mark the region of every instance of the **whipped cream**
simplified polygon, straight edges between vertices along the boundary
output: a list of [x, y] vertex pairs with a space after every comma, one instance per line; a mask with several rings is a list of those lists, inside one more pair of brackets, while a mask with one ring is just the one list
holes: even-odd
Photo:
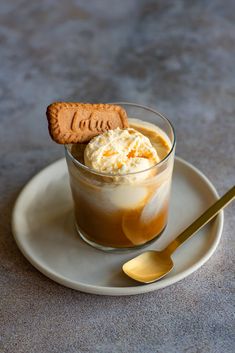
[[159, 157], [156, 150], [152, 145], [149, 138], [132, 128], [122, 129], [118, 128], [113, 130], [109, 130], [93, 138], [86, 147], [84, 153], [84, 159], [85, 165], [99, 172], [123, 175], [121, 174], [133, 173], [146, 170], [160, 161]]

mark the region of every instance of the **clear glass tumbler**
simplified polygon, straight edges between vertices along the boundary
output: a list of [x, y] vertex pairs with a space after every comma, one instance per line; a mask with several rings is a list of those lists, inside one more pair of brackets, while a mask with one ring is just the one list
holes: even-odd
[[130, 103], [115, 103], [120, 105], [126, 110], [128, 118], [141, 120], [154, 125], [161, 129], [165, 134], [170, 142], [171, 148], [168, 154], [159, 163], [144, 171], [122, 175], [117, 175], [97, 172], [85, 166], [76, 159], [74, 157], [71, 152], [72, 145], [65, 145], [65, 151], [74, 203], [75, 219], [75, 224], [77, 231], [83, 240], [94, 247], [104, 250], [111, 251], [125, 249], [134, 249], [145, 246], [159, 237], [164, 230], [167, 224], [170, 191], [174, 159], [175, 145], [175, 136], [173, 127], [169, 120], [159, 113], [147, 107]]

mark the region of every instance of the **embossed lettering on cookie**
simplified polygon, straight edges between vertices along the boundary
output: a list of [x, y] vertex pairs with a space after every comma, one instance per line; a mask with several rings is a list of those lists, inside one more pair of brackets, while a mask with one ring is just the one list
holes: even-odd
[[118, 128], [127, 128], [128, 124], [127, 115], [125, 110], [121, 106], [108, 104], [71, 103], [69, 102], [55, 102], [48, 106], [46, 114], [47, 115], [49, 131], [51, 136], [54, 141], [60, 144], [75, 143], [84, 143], [90, 141], [95, 136], [107, 130], [112, 130]]

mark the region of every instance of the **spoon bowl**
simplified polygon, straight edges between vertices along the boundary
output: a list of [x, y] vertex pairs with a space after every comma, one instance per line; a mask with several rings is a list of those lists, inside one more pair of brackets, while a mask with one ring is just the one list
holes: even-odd
[[146, 283], [150, 283], [160, 279], [170, 272], [174, 266], [173, 262], [170, 256], [167, 252], [163, 251], [150, 251], [145, 252], [125, 263], [122, 268], [125, 274], [139, 282]]

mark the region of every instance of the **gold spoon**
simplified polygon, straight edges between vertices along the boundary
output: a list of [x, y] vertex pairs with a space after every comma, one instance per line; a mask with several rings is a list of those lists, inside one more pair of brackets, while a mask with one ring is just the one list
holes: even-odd
[[150, 283], [156, 281], [160, 279], [169, 273], [173, 268], [174, 264], [171, 258], [172, 253], [182, 244], [218, 214], [218, 212], [228, 205], [235, 197], [235, 185], [223, 196], [218, 200], [210, 207], [198, 218], [169, 244], [164, 250], [160, 251], [149, 250], [125, 263], [122, 268], [125, 274], [135, 280], [139, 282], [146, 283]]

